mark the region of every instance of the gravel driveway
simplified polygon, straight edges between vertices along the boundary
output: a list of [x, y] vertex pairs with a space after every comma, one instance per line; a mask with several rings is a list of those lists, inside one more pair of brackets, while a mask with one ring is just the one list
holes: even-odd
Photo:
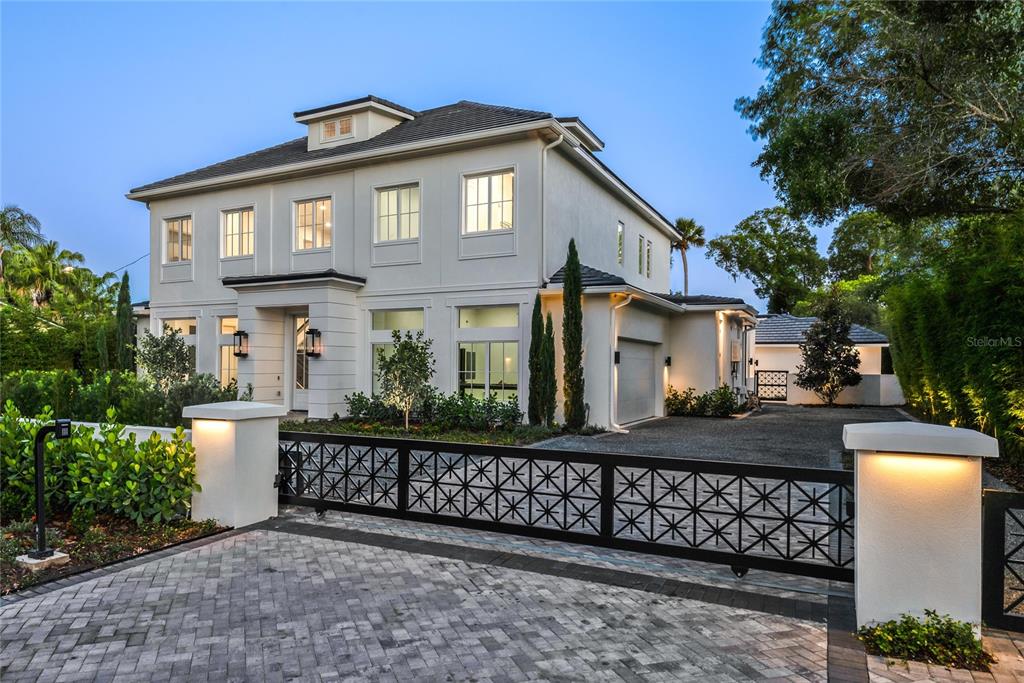
[[611, 452], [827, 468], [836, 466], [832, 453], [842, 452], [842, 432], [844, 424], [889, 421], [904, 421], [908, 418], [897, 409], [884, 407], [818, 407], [768, 404], [760, 411], [741, 419], [680, 417], [672, 417], [651, 421], [630, 429], [628, 434], [608, 434], [595, 437], [560, 437], [537, 445], [542, 448]]

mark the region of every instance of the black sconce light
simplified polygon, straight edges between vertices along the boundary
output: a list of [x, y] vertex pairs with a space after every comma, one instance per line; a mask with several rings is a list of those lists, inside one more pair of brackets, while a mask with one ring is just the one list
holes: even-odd
[[310, 328], [306, 330], [305, 339], [305, 353], [307, 357], [320, 357], [322, 352], [322, 346], [321, 333], [318, 329]]
[[756, 366], [758, 365], [758, 361], [753, 358], [748, 358], [748, 365], [752, 366]]
[[671, 356], [666, 356], [665, 359], [664, 364], [666, 367], [670, 367], [672, 363], [672, 359]]
[[617, 349], [614, 353], [614, 364], [618, 365], [619, 363], [620, 365], [620, 353]]
[[240, 330], [233, 333], [233, 354], [234, 356], [243, 358], [248, 356], [249, 346], [248, 333]]

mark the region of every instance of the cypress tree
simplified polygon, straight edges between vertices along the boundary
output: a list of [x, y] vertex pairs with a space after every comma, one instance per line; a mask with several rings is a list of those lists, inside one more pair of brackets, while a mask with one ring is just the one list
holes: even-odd
[[528, 408], [528, 420], [531, 425], [536, 425], [542, 423], [544, 398], [543, 389], [543, 377], [541, 365], [544, 329], [539, 291], [536, 296], [532, 315], [531, 336], [528, 359], [529, 381]]
[[116, 361], [118, 369], [127, 370], [133, 369], [134, 363], [135, 330], [133, 325], [128, 272], [124, 272], [118, 292], [116, 314]]
[[579, 429], [584, 426], [585, 420], [582, 336], [582, 278], [580, 262], [574, 240], [570, 240], [567, 259], [564, 269], [563, 294], [563, 321], [562, 338], [564, 361], [564, 371], [563, 384], [565, 424], [570, 429]]
[[542, 402], [540, 415], [544, 425], [551, 426], [554, 422], [554, 418], [557, 399], [557, 382], [555, 372], [555, 348], [554, 331], [552, 315], [548, 312], [546, 320], [546, 327], [543, 337], [540, 355], [541, 379], [541, 390]]
[[106, 373], [109, 369], [109, 354], [107, 342], [107, 329], [104, 325], [100, 325], [96, 329], [95, 343], [97, 356], [97, 368], [102, 373]]

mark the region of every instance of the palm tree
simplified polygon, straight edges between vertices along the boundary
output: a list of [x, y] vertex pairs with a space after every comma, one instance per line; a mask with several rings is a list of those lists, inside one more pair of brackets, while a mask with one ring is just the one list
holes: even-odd
[[84, 258], [82, 254], [63, 249], [54, 241], [49, 241], [16, 254], [18, 258], [12, 262], [11, 275], [12, 284], [29, 292], [34, 307], [38, 308], [50, 302], [54, 295], [55, 290], [65, 288], [76, 293], [82, 281], [76, 272], [76, 266], [84, 263]]
[[681, 218], [676, 218], [675, 225], [677, 231], [680, 235], [678, 245], [681, 252], [684, 271], [684, 296], [688, 294], [688, 266], [686, 254], [687, 250], [692, 247], [702, 248], [706, 245], [705, 231], [704, 227], [691, 218]]
[[0, 213], [0, 281], [3, 281], [3, 256], [5, 249], [16, 247], [29, 248], [42, 242], [43, 237], [39, 220], [31, 214], [14, 205], [5, 205]]

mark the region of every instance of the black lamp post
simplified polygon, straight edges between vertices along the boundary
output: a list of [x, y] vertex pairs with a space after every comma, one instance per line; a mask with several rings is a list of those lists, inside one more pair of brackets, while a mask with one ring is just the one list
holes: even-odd
[[46, 436], [52, 433], [55, 439], [66, 439], [70, 437], [71, 431], [71, 419], [56, 419], [53, 425], [47, 425], [40, 428], [36, 434], [34, 443], [35, 451], [36, 522], [37, 540], [37, 545], [36, 549], [27, 553], [30, 558], [39, 560], [51, 557], [55, 551], [46, 547], [45, 527], [44, 466], [44, 444]]

